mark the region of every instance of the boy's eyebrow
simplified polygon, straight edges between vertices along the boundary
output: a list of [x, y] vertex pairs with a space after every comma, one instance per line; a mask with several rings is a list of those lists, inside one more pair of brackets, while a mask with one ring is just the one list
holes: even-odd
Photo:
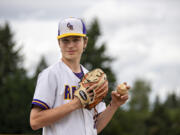
[[68, 38], [63, 38], [61, 39], [62, 41], [69, 40]]

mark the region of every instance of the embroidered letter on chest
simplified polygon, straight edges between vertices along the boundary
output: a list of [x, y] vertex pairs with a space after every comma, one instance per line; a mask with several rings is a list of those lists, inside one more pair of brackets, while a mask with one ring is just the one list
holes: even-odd
[[65, 85], [64, 92], [64, 99], [66, 100], [70, 100], [74, 98], [74, 93], [76, 89], [76, 86], [73, 86]]

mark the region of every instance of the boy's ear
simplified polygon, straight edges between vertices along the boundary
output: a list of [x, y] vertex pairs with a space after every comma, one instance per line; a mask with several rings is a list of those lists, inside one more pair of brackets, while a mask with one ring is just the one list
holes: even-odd
[[83, 41], [84, 40], [83, 52], [84, 52], [87, 46], [88, 41], [88, 37], [84, 37]]
[[88, 41], [88, 37], [86, 37], [84, 38], [85, 46], [84, 46], [86, 49]]
[[60, 39], [58, 39], [58, 44], [60, 47]]

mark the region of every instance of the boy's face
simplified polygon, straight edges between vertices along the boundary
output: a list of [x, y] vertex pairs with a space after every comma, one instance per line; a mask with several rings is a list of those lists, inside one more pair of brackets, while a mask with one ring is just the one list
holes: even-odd
[[87, 42], [87, 40], [84, 40], [83, 37], [77, 36], [68, 36], [70, 37], [65, 37], [58, 40], [59, 41], [59, 45], [61, 49], [62, 54], [62, 58], [68, 60], [80, 60], [81, 56], [83, 52], [83, 48], [86, 48]]

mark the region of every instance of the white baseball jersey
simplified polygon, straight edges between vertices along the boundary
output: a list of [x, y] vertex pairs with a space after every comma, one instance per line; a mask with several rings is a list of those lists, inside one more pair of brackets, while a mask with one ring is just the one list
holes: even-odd
[[[78, 83], [80, 80], [65, 63], [61, 60], [60, 61], [49, 67], [42, 72], [39, 75], [35, 91], [32, 103], [33, 104], [37, 105], [43, 109], [45, 109], [54, 108], [67, 103], [71, 101], [73, 98], [74, 92], [78, 86]], [[64, 117], [55, 123], [49, 126], [45, 127], [43, 127], [43, 135], [97, 135], [97, 131], [94, 125], [95, 121], [93, 118], [95, 114], [95, 110], [94, 109], [90, 110], [84, 109], [77, 109]], [[105, 107], [105, 103], [101, 102], [96, 106], [96, 110], [100, 113], [105, 110], [106, 106]], [[84, 73], [85, 73], [89, 72], [82, 66], [81, 66]]]

